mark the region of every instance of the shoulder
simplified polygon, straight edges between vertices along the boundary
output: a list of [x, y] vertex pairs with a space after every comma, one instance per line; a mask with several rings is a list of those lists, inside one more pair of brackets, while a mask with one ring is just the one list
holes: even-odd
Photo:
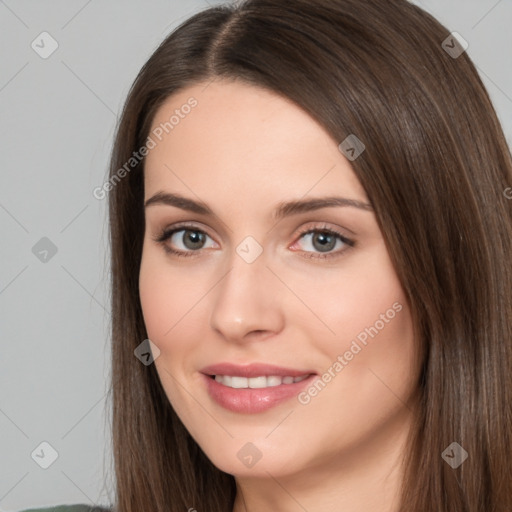
[[76, 504], [74, 505], [64, 505], [54, 506], [43, 508], [31, 509], [27, 509], [20, 512], [110, 512], [109, 509], [81, 504]]

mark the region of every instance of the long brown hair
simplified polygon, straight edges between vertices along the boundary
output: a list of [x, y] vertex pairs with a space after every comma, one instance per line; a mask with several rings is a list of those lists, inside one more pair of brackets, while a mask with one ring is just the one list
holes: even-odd
[[[112, 398], [116, 507], [119, 512], [168, 512], [192, 509], [211, 512], [231, 512], [236, 491], [235, 478], [217, 469], [206, 457], [176, 415], [163, 390], [154, 366], [141, 364], [132, 352], [147, 337], [139, 299], [138, 280], [144, 232], [143, 191], [144, 159], [126, 168], [134, 152], [145, 146], [155, 112], [172, 93], [191, 85], [219, 78], [238, 79], [287, 97], [317, 120], [338, 143], [355, 134], [367, 148], [351, 165], [373, 206], [391, 258], [411, 306], [421, 365], [418, 381], [419, 403], [404, 460], [405, 474], [400, 512], [503, 512], [512, 510], [512, 204], [504, 192], [512, 185], [512, 158], [491, 101], [468, 55], [450, 53], [449, 48], [460, 49], [450, 32], [422, 9], [403, 0], [250, 0], [240, 3], [209, 8], [188, 19], [163, 41], [138, 74], [130, 91], [120, 119], [111, 160], [109, 194], [112, 294]], [[458, 468], [453, 468], [441, 457], [444, 450], [456, 441], [469, 455]]]

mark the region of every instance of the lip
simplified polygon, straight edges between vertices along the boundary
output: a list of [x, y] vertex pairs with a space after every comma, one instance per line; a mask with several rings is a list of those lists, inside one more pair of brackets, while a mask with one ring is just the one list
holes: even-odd
[[[230, 411], [243, 414], [254, 414], [263, 412], [284, 402], [296, 396], [317, 377], [317, 373], [310, 370], [300, 370], [259, 363], [254, 363], [242, 366], [226, 363], [209, 366], [201, 370], [203, 380], [208, 394], [217, 404]], [[211, 375], [227, 375], [244, 377], [273, 376], [290, 376], [297, 377], [305, 375], [310, 376], [300, 382], [264, 388], [231, 388], [216, 382]]]
[[298, 377], [304, 375], [315, 373], [314, 371], [307, 369], [302, 370], [289, 368], [262, 363], [253, 363], [246, 365], [237, 365], [226, 362], [208, 366], [202, 369], [201, 373], [208, 375], [226, 375], [243, 377], [274, 376], [287, 376]]

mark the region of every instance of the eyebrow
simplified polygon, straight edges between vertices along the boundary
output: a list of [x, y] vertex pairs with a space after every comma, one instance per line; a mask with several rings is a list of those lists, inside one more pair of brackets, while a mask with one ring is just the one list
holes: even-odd
[[[330, 207], [352, 207], [368, 211], [373, 211], [371, 204], [357, 200], [334, 196], [320, 198], [312, 198], [304, 200], [295, 200], [279, 203], [273, 213], [273, 220], [279, 220], [285, 217], [313, 211]], [[202, 215], [214, 215], [214, 213], [205, 203], [187, 198], [178, 194], [163, 192], [158, 192], [149, 199], [145, 201], [144, 208], [154, 205], [164, 205], [171, 206]]]

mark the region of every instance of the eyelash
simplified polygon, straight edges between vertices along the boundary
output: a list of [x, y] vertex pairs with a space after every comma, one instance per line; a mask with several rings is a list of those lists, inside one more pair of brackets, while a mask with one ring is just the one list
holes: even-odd
[[[348, 238], [339, 232], [326, 226], [321, 227], [305, 228], [297, 234], [298, 240], [308, 234], [315, 233], [321, 233], [330, 235], [334, 235], [337, 239], [342, 241], [346, 246], [345, 248], [332, 252], [322, 254], [310, 251], [305, 251], [306, 255], [301, 256], [305, 258], [314, 258], [323, 259], [342, 256], [347, 251], [351, 249], [356, 245], [355, 241]], [[209, 237], [207, 233], [193, 225], [187, 224], [178, 225], [162, 230], [153, 240], [161, 244], [167, 253], [180, 257], [187, 257], [196, 256], [202, 249], [196, 250], [180, 251], [169, 247], [165, 242], [173, 236], [176, 232], [183, 231], [191, 231], [201, 233]]]

